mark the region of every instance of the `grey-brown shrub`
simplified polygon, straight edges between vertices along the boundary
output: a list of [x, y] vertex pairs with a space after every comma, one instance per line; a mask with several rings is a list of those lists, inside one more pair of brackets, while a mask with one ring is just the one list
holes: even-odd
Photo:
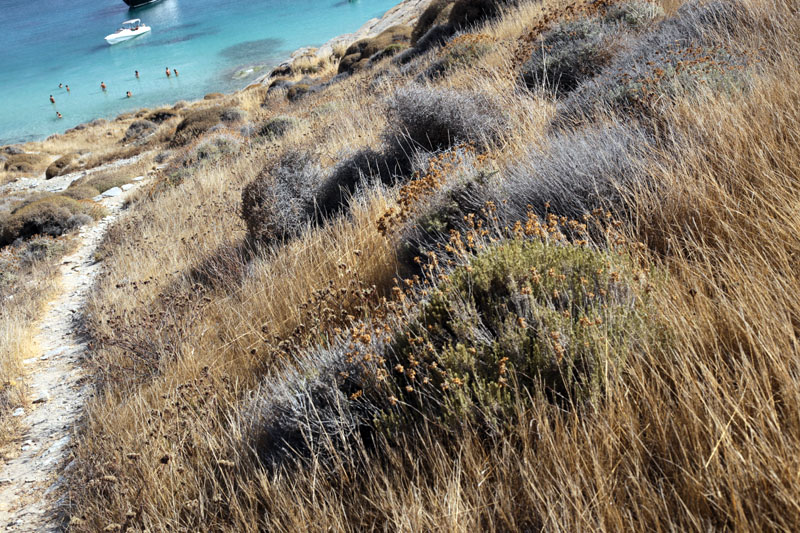
[[530, 89], [547, 89], [561, 95], [571, 92], [583, 81], [592, 77], [608, 64], [613, 56], [617, 36], [614, 28], [604, 25], [598, 18], [581, 18], [574, 20], [556, 24], [554, 28], [546, 32], [540, 41], [536, 42], [530, 59], [523, 65], [521, 73], [525, 85]]
[[29, 203], [24, 203], [0, 219], [0, 246], [5, 246], [12, 243], [18, 239], [27, 239], [36, 235], [51, 236], [55, 237], [71, 231], [88, 222], [89, 218], [79, 215], [95, 215], [99, 214], [98, 208], [91, 202], [81, 201], [61, 195], [45, 195]]
[[5, 162], [4, 169], [11, 172], [31, 173], [35, 171], [36, 167], [45, 162], [45, 158], [42, 154], [24, 153], [11, 153]]
[[246, 118], [246, 114], [243, 110], [236, 108], [224, 108], [220, 113], [220, 121], [227, 124], [231, 124], [241, 122]]
[[413, 83], [398, 89], [388, 104], [389, 118], [389, 126], [384, 135], [387, 144], [396, 146], [398, 151], [410, 154], [417, 149], [432, 151], [444, 149], [460, 143], [468, 143], [483, 147], [491, 144], [498, 136], [504, 127], [506, 120], [502, 107], [489, 95], [477, 92], [447, 88], [437, 88]]
[[540, 216], [551, 213], [579, 221], [597, 209], [609, 210], [619, 216], [623, 216], [629, 200], [636, 191], [654, 188], [647, 169], [647, 156], [652, 144], [652, 138], [641, 128], [612, 123], [590, 125], [582, 129], [553, 134], [543, 148], [535, 148], [509, 169], [504, 179], [498, 181], [496, 187], [489, 188], [505, 220], [523, 219], [529, 209]]
[[291, 116], [281, 115], [277, 115], [267, 120], [258, 127], [256, 134], [268, 140], [275, 140], [282, 137], [300, 123], [299, 119]]
[[351, 396], [364, 388], [371, 381], [364, 369], [375, 366], [353, 362], [345, 343], [338, 342], [330, 348], [316, 347], [306, 352], [296, 366], [285, 368], [279, 377], [265, 379], [252, 396], [243, 416], [246, 425], [244, 431], [263, 466], [273, 472], [282, 467], [314, 460], [329, 464], [334, 460], [345, 460], [351, 466], [362, 446], [369, 441], [374, 430], [371, 423], [380, 410], [368, 401], [352, 401]]
[[322, 171], [307, 153], [296, 151], [288, 151], [273, 167], [264, 169], [257, 178], [243, 189], [241, 214], [246, 224], [250, 238], [256, 243], [269, 245], [296, 236], [315, 216], [314, 192], [321, 179]]
[[141, 141], [147, 138], [155, 132], [158, 127], [156, 123], [149, 120], [136, 120], [129, 126], [124, 135], [123, 142], [130, 142]]
[[398, 163], [391, 153], [379, 152], [371, 148], [366, 147], [358, 150], [341, 160], [315, 190], [314, 197], [316, 205], [321, 215], [326, 216], [336, 215], [345, 211], [351, 197], [357, 194], [367, 185], [372, 182], [381, 182], [385, 184], [391, 184], [399, 171]]
[[[734, 1], [718, 0], [706, 4], [692, 1], [681, 6], [676, 13], [637, 38], [636, 42], [614, 57], [601, 72], [578, 87], [559, 105], [555, 124], [559, 126], [574, 125], [610, 112], [623, 113], [636, 117], [654, 116], [659, 106], [667, 105], [676, 96], [693, 92], [703, 85], [718, 91], [736, 90], [747, 86], [747, 75], [743, 69], [750, 61], [734, 40], [736, 33], [748, 25], [748, 16], [741, 4]], [[621, 20], [630, 16], [622, 13]]]
[[221, 122], [221, 116], [223, 112], [223, 108], [215, 107], [204, 109], [189, 111], [178, 125], [175, 132], [172, 145], [177, 146], [186, 144], [199, 136]]

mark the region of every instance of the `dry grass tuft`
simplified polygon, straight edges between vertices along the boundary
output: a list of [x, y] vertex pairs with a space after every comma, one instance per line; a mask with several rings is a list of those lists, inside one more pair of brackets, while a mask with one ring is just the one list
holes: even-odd
[[0, 454], [11, 443], [21, 429], [18, 417], [11, 415], [16, 409], [29, 406], [26, 384], [26, 372], [22, 360], [38, 355], [34, 339], [36, 321], [41, 314], [45, 303], [56, 289], [55, 276], [60, 258], [69, 251], [70, 243], [49, 237], [39, 237], [15, 246], [0, 249]]

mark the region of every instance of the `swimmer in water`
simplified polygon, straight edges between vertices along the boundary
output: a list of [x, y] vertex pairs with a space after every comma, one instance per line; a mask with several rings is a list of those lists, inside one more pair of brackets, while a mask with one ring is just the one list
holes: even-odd
[[126, 97], [129, 98], [133, 95], [132, 94], [131, 91], [127, 91], [126, 93]]
[[107, 88], [105, 83], [103, 82], [101, 82], [100, 86], [103, 91], [106, 91], [106, 87]]
[[175, 68], [174, 67], [173, 71], [176, 77], [180, 76], [179, 75], [178, 70]]
[[69, 85], [66, 85], [65, 88], [68, 93], [70, 92], [70, 90]]
[[166, 76], [169, 77], [171, 76], [171, 73], [169, 67], [166, 67]]
[[58, 87], [60, 90], [63, 86], [63, 84], [61, 83], [59, 83]]
[[49, 98], [52, 104], [55, 104], [55, 100], [53, 96], [51, 94]]
[[138, 80], [139, 76], [139, 71], [137, 70], [135, 70], [135, 76]]
[[60, 118], [64, 118], [63, 117], [61, 113], [57, 111], [56, 114], [57, 114], [57, 118], [62, 119]]

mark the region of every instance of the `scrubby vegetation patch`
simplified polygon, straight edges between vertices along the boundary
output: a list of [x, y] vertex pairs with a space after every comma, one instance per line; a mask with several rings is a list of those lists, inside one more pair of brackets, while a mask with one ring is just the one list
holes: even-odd
[[[658, 110], [679, 96], [696, 93], [703, 86], [715, 91], [738, 90], [747, 86], [744, 70], [754, 59], [750, 52], [733, 48], [729, 32], [744, 15], [739, 5], [729, 2], [714, 2], [703, 5], [691, 2], [681, 7], [675, 17], [665, 20], [651, 31], [642, 35], [629, 49], [615, 56], [603, 71], [571, 93], [559, 108], [558, 124], [576, 123], [596, 115], [599, 110], [613, 110], [619, 113], [652, 117]], [[623, 13], [621, 20], [627, 19]]]
[[495, 45], [494, 41], [486, 34], [464, 34], [455, 37], [449, 41], [439, 54], [440, 58], [430, 65], [425, 71], [425, 76], [431, 78], [442, 76], [459, 67], [468, 67], [473, 65], [492, 50]]
[[297, 118], [283, 115], [279, 115], [269, 119], [258, 127], [257, 131], [257, 135], [268, 140], [277, 140], [293, 129], [297, 127], [300, 122]]
[[299, 152], [288, 152], [274, 167], [263, 170], [259, 177], [244, 188], [242, 195], [242, 216], [247, 226], [249, 234], [254, 241], [266, 244], [278, 242], [297, 235], [313, 217], [315, 212], [314, 191], [320, 180], [321, 169], [307, 154]]
[[380, 323], [357, 323], [330, 347], [313, 349], [299, 369], [285, 374], [281, 381], [267, 380], [251, 408], [252, 435], [261, 459], [269, 468], [299, 458], [356, 460], [357, 450], [372, 448], [378, 433], [393, 441], [399, 434], [414, 435], [414, 427], [432, 423], [441, 431], [456, 434], [465, 423], [475, 423], [500, 435], [521, 405], [540, 394], [561, 405], [575, 408], [598, 399], [610, 380], [617, 379], [627, 356], [655, 342], [658, 335], [649, 319], [649, 270], [634, 267], [624, 254], [593, 249], [584, 244], [567, 244], [554, 238], [561, 234], [557, 218], [541, 222], [533, 213], [516, 231], [518, 237], [494, 246], [477, 233], [454, 236], [451, 243], [461, 265], [448, 272], [433, 261], [428, 271], [432, 285], [415, 278], [406, 280], [395, 291], [403, 299], [426, 295], [419, 304], [402, 305]]
[[26, 202], [12, 210], [10, 214], [0, 220], [0, 246], [5, 246], [19, 239], [26, 239], [37, 235], [58, 236], [77, 228], [102, 214], [102, 209], [92, 202], [80, 201], [66, 196], [48, 194], [43, 197]]
[[433, 151], [445, 149], [460, 143], [471, 143], [482, 146], [489, 144], [499, 136], [503, 128], [505, 118], [502, 109], [491, 96], [478, 93], [442, 88], [435, 88], [417, 84], [410, 84], [396, 91], [393, 98], [389, 103], [391, 129], [383, 135], [389, 143], [397, 145], [400, 151], [409, 154], [418, 149]]

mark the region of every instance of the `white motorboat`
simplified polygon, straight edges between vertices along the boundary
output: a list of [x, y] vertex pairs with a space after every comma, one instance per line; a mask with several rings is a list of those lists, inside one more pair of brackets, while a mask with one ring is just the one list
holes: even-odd
[[122, 23], [122, 26], [115, 32], [105, 37], [106, 42], [111, 45], [137, 37], [145, 33], [150, 32], [151, 28], [148, 26], [142, 23], [140, 19], [132, 19]]

